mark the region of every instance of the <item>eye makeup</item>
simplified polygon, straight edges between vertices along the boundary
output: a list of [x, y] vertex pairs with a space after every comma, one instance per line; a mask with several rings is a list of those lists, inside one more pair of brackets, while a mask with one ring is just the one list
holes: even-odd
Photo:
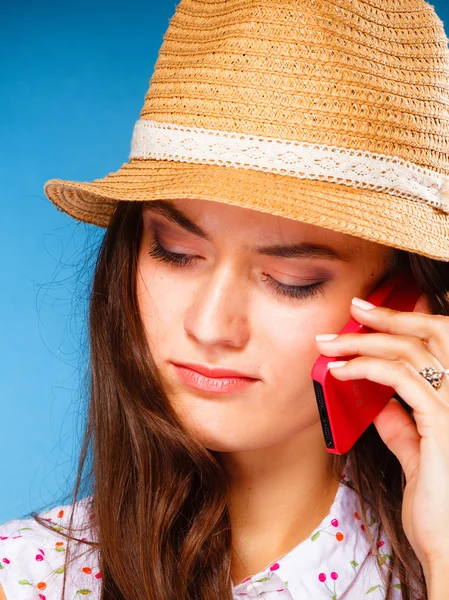
[[[297, 299], [303, 299], [325, 293], [323, 289], [325, 282], [321, 281], [303, 286], [294, 286], [281, 283], [269, 275], [264, 272], [264, 281], [268, 287], [272, 290], [279, 296]], [[185, 268], [193, 265], [200, 258], [193, 255], [172, 252], [163, 247], [159, 240], [156, 232], [154, 232], [152, 240], [150, 244], [149, 255], [153, 258], [162, 262], [166, 263], [175, 268]]]

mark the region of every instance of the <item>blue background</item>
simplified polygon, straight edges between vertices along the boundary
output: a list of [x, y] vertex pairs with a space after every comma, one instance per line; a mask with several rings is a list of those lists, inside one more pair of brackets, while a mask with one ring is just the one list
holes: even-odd
[[[91, 256], [104, 231], [78, 223], [56, 209], [43, 194], [43, 184], [50, 178], [89, 181], [116, 170], [128, 159], [132, 130], [141, 110], [163, 35], [177, 2], [106, 1], [50, 2], [0, 0], [0, 77], [0, 188], [1, 192], [0, 247], [2, 279], [1, 292], [0, 400], [0, 523], [58, 503], [73, 483], [84, 419], [85, 402], [79, 398], [86, 355], [84, 342], [86, 297], [91, 263], [86, 257]], [[448, 31], [449, 11], [444, 0], [432, 3]]]
[[73, 481], [84, 416], [79, 389], [86, 353], [83, 343], [84, 318], [90, 262], [85, 259], [101, 238], [103, 230], [77, 222], [55, 208], [43, 193], [43, 184], [50, 178], [86, 181], [105, 176], [128, 160], [132, 131], [141, 109], [163, 36], [177, 2], [80, 0], [76, 2], [0, 0], [0, 183], [1, 305], [0, 383], [0, 523], [33, 510], [59, 502]]

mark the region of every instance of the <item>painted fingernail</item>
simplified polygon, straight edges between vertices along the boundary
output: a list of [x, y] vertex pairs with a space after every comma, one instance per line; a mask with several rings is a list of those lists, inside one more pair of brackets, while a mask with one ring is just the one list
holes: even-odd
[[352, 298], [352, 304], [353, 304], [362, 309], [366, 310], [370, 310], [377, 307], [373, 304], [357, 297]]
[[315, 336], [316, 341], [329, 341], [333, 340], [338, 337], [338, 334], [319, 334]]
[[348, 361], [331, 361], [327, 363], [328, 368], [336, 368], [344, 366]]

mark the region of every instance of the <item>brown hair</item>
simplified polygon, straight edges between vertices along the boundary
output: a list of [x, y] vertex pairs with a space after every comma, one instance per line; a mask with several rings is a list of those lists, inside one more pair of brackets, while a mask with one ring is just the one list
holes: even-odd
[[[190, 436], [176, 417], [161, 383], [161, 378], [150, 354], [139, 313], [135, 290], [138, 251], [142, 233], [142, 204], [138, 202], [120, 202], [102, 241], [96, 264], [90, 303], [90, 360], [89, 377], [90, 397], [86, 425], [72, 501], [74, 507], [83, 486], [91, 490], [94, 520], [76, 530], [71, 518], [66, 537], [74, 541], [81, 539], [74, 534], [92, 527], [97, 538], [85, 541], [92, 550], [99, 549], [103, 600], [211, 600], [232, 598], [231, 559], [231, 532], [227, 501], [228, 488], [225, 474], [213, 451], [204, 448]], [[353, 474], [353, 486], [362, 501], [362, 521], [366, 521], [366, 506], [373, 509], [392, 545], [389, 574], [395, 569], [401, 581], [402, 599], [409, 600], [413, 589], [424, 599], [427, 595], [422, 568], [403, 531], [401, 513], [404, 478], [400, 464], [381, 440], [372, 424], [349, 453]], [[449, 316], [449, 264], [399, 250], [395, 254], [395, 270], [409, 265], [430, 300], [432, 312]], [[346, 457], [331, 455], [336, 480], [340, 478]], [[392, 598], [391, 575], [386, 580], [386, 599]], [[51, 527], [34, 512], [33, 517], [45, 527]], [[373, 541], [374, 553], [383, 529]], [[89, 473], [83, 474], [91, 459]]]

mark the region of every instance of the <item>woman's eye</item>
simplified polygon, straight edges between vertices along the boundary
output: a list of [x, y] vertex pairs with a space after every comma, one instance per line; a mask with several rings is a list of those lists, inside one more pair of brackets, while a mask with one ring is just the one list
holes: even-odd
[[179, 266], [186, 266], [192, 262], [195, 258], [195, 256], [186, 254], [176, 253], [171, 252], [165, 249], [159, 242], [158, 238], [155, 236], [152, 241], [149, 252], [149, 255], [153, 257], [164, 262]]
[[[264, 273], [264, 282], [278, 295], [291, 298], [302, 299], [324, 293], [323, 287], [325, 282], [321, 281], [303, 286], [294, 286], [283, 284], [274, 279], [270, 276]], [[191, 264], [197, 257], [193, 255], [170, 252], [163, 247], [155, 235], [150, 246], [149, 255], [156, 259], [170, 264], [176, 266], [183, 267]]]
[[318, 295], [319, 293], [324, 294], [324, 286], [325, 282], [321, 281], [303, 286], [294, 286], [283, 284], [272, 278], [271, 276], [264, 274], [266, 277], [265, 281], [267, 285], [275, 291], [277, 295], [290, 297], [296, 299], [302, 299]]

